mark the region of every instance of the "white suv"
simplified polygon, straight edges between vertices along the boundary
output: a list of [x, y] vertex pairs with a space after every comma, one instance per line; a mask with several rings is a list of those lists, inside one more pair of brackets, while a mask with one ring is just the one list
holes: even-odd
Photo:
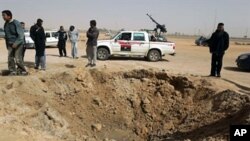
[[[45, 31], [46, 39], [46, 46], [51, 46], [56, 47], [58, 42], [58, 35], [57, 31]], [[34, 41], [31, 39], [29, 31], [25, 31], [25, 35], [26, 47], [28, 48], [32, 48], [36, 47], [34, 45]]]

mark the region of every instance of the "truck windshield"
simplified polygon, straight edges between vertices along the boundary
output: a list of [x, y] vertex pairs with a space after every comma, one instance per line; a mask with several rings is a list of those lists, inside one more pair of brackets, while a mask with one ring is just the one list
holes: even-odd
[[115, 39], [115, 37], [119, 34], [121, 33], [120, 32], [116, 33], [112, 38], [111, 36], [111, 39]]

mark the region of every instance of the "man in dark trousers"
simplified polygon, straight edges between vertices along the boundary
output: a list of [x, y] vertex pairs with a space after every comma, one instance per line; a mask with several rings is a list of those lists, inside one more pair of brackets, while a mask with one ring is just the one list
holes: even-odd
[[219, 23], [217, 29], [212, 35], [210, 39], [208, 41], [210, 52], [212, 55], [211, 71], [210, 76], [222, 77], [221, 76], [221, 72], [223, 61], [223, 57], [225, 53], [229, 46], [229, 37], [228, 33], [224, 31], [224, 25], [223, 23]]
[[94, 67], [96, 66], [97, 52], [97, 42], [99, 34], [99, 31], [96, 26], [96, 22], [95, 20], [91, 20], [90, 23], [90, 27], [88, 31], [87, 32], [87, 39], [88, 37], [87, 43], [86, 54], [87, 52], [88, 64], [85, 66], [87, 67], [89, 66]]
[[64, 27], [62, 26], [60, 26], [60, 30], [58, 32], [58, 39], [59, 37], [58, 45], [59, 53], [60, 57], [64, 57], [62, 56], [66, 57], [67, 56], [66, 45], [67, 38], [67, 34], [64, 30]]
[[35, 56], [35, 69], [39, 69], [40, 63], [41, 65], [41, 70], [46, 70], [46, 63], [45, 46], [46, 38], [44, 29], [42, 25], [43, 24], [43, 20], [42, 19], [38, 19], [36, 24], [31, 27], [30, 31], [30, 35], [35, 44], [36, 55]]
[[[22, 60], [22, 55], [24, 40], [24, 32], [19, 21], [12, 19], [12, 15], [11, 11], [7, 10], [3, 10], [5, 11], [2, 11], [2, 16], [5, 22], [4, 27], [6, 43], [8, 51], [8, 66], [10, 73], [10, 75], [26, 75], [28, 74], [24, 65], [23, 58]], [[16, 67], [17, 64], [17, 69]]]
[[[23, 47], [22, 58], [24, 62], [24, 58], [26, 50], [26, 46], [25, 35], [24, 37], [24, 42]], [[20, 22], [22, 29], [23, 27], [24, 33], [25, 31], [25, 23], [24, 22]]]

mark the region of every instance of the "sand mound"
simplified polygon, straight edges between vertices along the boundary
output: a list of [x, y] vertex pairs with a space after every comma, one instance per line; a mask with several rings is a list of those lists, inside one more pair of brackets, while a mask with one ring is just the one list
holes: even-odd
[[169, 140], [226, 140], [228, 136], [229, 124], [246, 123], [250, 123], [250, 100], [249, 96], [239, 94], [231, 90], [217, 91], [211, 88], [212, 84], [204, 78], [195, 79], [189, 76], [176, 76], [170, 75], [163, 71], [159, 72], [146, 70], [136, 70], [128, 72], [107, 72], [94, 69], [90, 70], [86, 70], [73, 67], [71, 71], [60, 72], [55, 74], [40, 74], [35, 76], [21, 77], [3, 77], [0, 82], [1, 83], [0, 100], [0, 133], [5, 134], [0, 140], [21, 140], [30, 141], [34, 140], [59, 141], [80, 141], [84, 140], [89, 141], [110, 141], [115, 140], [119, 141], [142, 140], [154, 141]]

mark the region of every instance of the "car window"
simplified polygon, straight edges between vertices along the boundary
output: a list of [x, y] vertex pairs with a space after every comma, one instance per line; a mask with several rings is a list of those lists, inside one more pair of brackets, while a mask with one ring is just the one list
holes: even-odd
[[117, 36], [119, 37], [115, 38], [118, 40], [125, 40], [130, 41], [131, 39], [131, 33], [123, 33]]
[[24, 32], [25, 37], [30, 37], [30, 35], [27, 31], [25, 34]]
[[52, 32], [52, 37], [58, 37], [58, 36], [57, 32]]
[[46, 33], [46, 38], [52, 37], [50, 35], [50, 33]]
[[134, 33], [133, 38], [134, 41], [145, 41], [145, 37], [144, 33]]

